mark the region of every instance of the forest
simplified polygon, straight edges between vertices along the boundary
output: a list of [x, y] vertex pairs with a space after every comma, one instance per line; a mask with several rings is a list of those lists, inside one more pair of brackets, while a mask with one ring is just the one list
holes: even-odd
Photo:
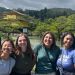
[[[75, 33], [75, 10], [74, 10], [67, 8], [53, 8], [49, 9], [45, 8], [41, 10], [30, 10], [26, 9], [24, 10], [20, 8], [16, 9], [14, 9], [14, 10], [19, 12], [23, 14], [25, 14], [25, 16], [22, 16], [26, 19], [30, 19], [33, 21], [27, 25], [29, 25], [29, 31], [31, 35], [40, 35], [41, 36], [43, 32], [48, 31], [49, 31], [53, 32], [56, 36], [57, 37], [60, 39], [61, 36], [59, 36], [63, 33], [68, 31], [71, 32]], [[21, 27], [17, 25], [17, 27], [15, 26], [10, 28], [9, 22], [7, 22], [7, 27], [6, 25], [7, 29], [5, 29], [9, 31], [8, 32], [14, 28], [16, 31], [18, 26], [19, 29]], [[8, 11], [8, 12], [11, 10], [1, 7], [0, 8], [0, 13], [3, 13]], [[4, 28], [3, 26], [4, 22], [3, 24], [1, 20], [0, 22], [0, 28], [3, 27]]]

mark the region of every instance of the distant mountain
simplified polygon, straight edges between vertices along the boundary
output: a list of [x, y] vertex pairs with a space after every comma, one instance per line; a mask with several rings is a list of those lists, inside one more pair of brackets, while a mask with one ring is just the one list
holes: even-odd
[[0, 13], [2, 13], [6, 11], [8, 11], [10, 10], [3, 7], [0, 7]]
[[[72, 14], [75, 14], [75, 10], [74, 10], [67, 8], [53, 8], [49, 9], [45, 8], [38, 11], [39, 10], [27, 10], [29, 9], [25, 10], [24, 10], [20, 8], [14, 10], [17, 11], [15, 12], [22, 14], [28, 15], [37, 19], [39, 19], [43, 21], [46, 19], [51, 18], [55, 18], [61, 16], [68, 16]], [[0, 13], [9, 12], [9, 11], [13, 11], [13, 9], [9, 10], [11, 9], [7, 9], [3, 7], [0, 7]]]
[[32, 16], [41, 20], [44, 20], [50, 18], [55, 18], [61, 16], [68, 16], [72, 14], [75, 14], [75, 10], [74, 10], [67, 8], [53, 8], [49, 9], [45, 8], [39, 11], [37, 10], [27, 10], [24, 12], [30, 16]]

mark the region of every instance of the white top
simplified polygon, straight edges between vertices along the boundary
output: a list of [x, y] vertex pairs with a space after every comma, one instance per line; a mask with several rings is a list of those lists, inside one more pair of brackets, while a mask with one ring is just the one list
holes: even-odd
[[9, 75], [11, 73], [12, 69], [13, 68], [15, 64], [15, 60], [14, 59], [10, 57], [8, 60], [6, 60], [0, 59], [0, 75]]

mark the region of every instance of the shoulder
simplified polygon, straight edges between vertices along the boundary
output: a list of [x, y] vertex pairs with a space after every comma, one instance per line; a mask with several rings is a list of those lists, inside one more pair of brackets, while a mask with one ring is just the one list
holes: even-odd
[[15, 59], [11, 57], [10, 58], [11, 64], [15, 64]]
[[43, 47], [42, 44], [40, 44], [34, 47], [36, 48], [33, 49], [38, 49]]
[[60, 49], [60, 47], [56, 45], [55, 48]]
[[55, 48], [53, 49], [55, 53], [59, 55], [61, 52], [60, 47], [56, 45], [52, 48]]
[[40, 44], [34, 47], [34, 52], [35, 54], [38, 53], [39, 50], [43, 47], [42, 44]]
[[72, 53], [75, 55], [75, 49], [71, 51], [73, 52]]
[[54, 48], [54, 50], [60, 51], [60, 47], [56, 45], [52, 48]]

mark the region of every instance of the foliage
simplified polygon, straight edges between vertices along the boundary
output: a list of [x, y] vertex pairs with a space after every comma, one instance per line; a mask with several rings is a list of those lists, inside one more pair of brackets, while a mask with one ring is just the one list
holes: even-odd
[[67, 22], [68, 27], [66, 29], [67, 31], [71, 31], [74, 32], [75, 30], [75, 14], [73, 14], [69, 16], [68, 15]]
[[56, 18], [55, 19], [55, 20], [52, 24], [50, 28], [52, 32], [56, 33], [58, 37], [59, 40], [60, 38], [60, 36], [67, 26], [66, 24], [67, 18], [65, 16], [61, 16]]
[[[66, 31], [68, 31], [75, 32], [75, 11], [70, 9], [60, 8], [55, 8], [49, 9], [45, 8], [41, 10], [23, 10], [19, 8], [15, 10], [21, 13], [25, 14], [25, 16], [23, 16], [23, 19], [26, 19], [26, 21], [30, 21], [30, 23], [28, 23], [28, 27], [30, 31], [33, 35], [37, 35], [41, 36], [43, 32], [48, 31], [49, 31], [53, 32], [56, 36], [56, 37], [60, 39], [61, 34]], [[25, 26], [23, 21], [20, 22], [19, 20], [12, 21], [10, 20], [0, 20], [0, 31], [10, 33], [15, 31], [16, 33], [18, 29], [21, 28], [25, 27], [27, 24], [26, 22]], [[4, 13], [4, 9], [6, 11], [4, 8], [3, 11]]]
[[26, 10], [25, 13], [36, 18], [37, 19], [41, 19], [39, 20], [44, 21], [46, 19], [53, 18], [53, 19], [60, 16], [68, 16], [75, 13], [75, 11], [71, 9], [61, 8], [55, 8], [49, 9], [45, 8], [39, 11], [35, 10]]
[[50, 31], [50, 27], [49, 29], [50, 25], [40, 21], [37, 23], [37, 26], [34, 32], [35, 34], [41, 36], [43, 32], [48, 31]]

